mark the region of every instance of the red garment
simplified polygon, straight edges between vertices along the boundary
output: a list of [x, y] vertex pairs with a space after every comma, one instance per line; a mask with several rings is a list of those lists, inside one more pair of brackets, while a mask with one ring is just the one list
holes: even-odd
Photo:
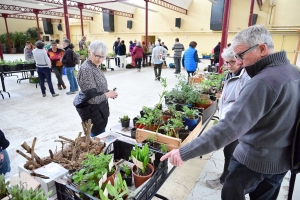
[[138, 46], [136, 46], [135, 48], [134, 46], [133, 53], [135, 56], [135, 58], [143, 58], [144, 52], [143, 48]]

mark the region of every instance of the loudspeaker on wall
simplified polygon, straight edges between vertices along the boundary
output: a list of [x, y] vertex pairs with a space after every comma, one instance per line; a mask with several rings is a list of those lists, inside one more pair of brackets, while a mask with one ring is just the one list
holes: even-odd
[[132, 20], [127, 20], [127, 28], [130, 29], [132, 28]]
[[114, 32], [114, 16], [113, 14], [109, 14], [109, 13], [104, 12], [102, 13], [103, 19], [103, 27], [104, 31], [110, 32]]
[[43, 22], [43, 27], [45, 34], [53, 34], [53, 26], [51, 22], [51, 19], [46, 18], [46, 20], [44, 17]]
[[259, 14], [253, 14], [252, 17], [252, 25], [255, 25], [257, 21], [258, 15]]
[[175, 21], [175, 27], [176, 27], [180, 28], [181, 26], [181, 18], [176, 18]]

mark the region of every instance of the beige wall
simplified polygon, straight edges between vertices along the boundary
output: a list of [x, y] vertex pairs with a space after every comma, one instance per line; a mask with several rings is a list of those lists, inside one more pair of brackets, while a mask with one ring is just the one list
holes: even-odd
[[[193, 0], [188, 11], [188, 15], [181, 14], [165, 8], [149, 3], [149, 8], [158, 12], [149, 12], [149, 35], [162, 39], [170, 49], [174, 43], [174, 40], [177, 36], [186, 48], [193, 39], [198, 43], [197, 49], [200, 53], [210, 53], [212, 49], [221, 39], [221, 31], [210, 31], [211, 2], [204, 0]], [[300, 29], [300, 6], [296, 6], [300, 0], [276, 0], [277, 5], [272, 8], [272, 16], [271, 13], [270, 0], [265, 0], [261, 12], [255, 2], [254, 13], [258, 14], [257, 24], [272, 25], [277, 27], [269, 27], [273, 36], [276, 50], [287, 50], [289, 59], [293, 61], [294, 52], [298, 39], [296, 29]], [[102, 13], [94, 15], [94, 21], [84, 21], [84, 30], [88, 41], [101, 40], [106, 43], [110, 51], [112, 51], [112, 46], [117, 37], [121, 37], [125, 42], [128, 47], [129, 40], [141, 40], [145, 34], [145, 10], [137, 8], [134, 14], [134, 18], [128, 18], [117, 16], [114, 17], [115, 27], [115, 33], [103, 32]], [[247, 27], [249, 14], [250, 0], [232, 0], [228, 40], [228, 44], [237, 32]], [[81, 37], [80, 20], [70, 19], [70, 25], [71, 39], [76, 47]], [[24, 29], [35, 25], [35, 21], [8, 19], [12, 24], [20, 24], [20, 26], [13, 26], [9, 25], [13, 30]], [[175, 27], [175, 18], [181, 18], [181, 29]], [[128, 30], [127, 26], [127, 20], [133, 20], [133, 28]], [[0, 20], [0, 33], [5, 31], [3, 20]], [[66, 35], [62, 33], [54, 30], [58, 34], [54, 36], [61, 39]], [[298, 26], [299, 27], [286, 27], [289, 26]], [[171, 55], [174, 52], [170, 51]]]

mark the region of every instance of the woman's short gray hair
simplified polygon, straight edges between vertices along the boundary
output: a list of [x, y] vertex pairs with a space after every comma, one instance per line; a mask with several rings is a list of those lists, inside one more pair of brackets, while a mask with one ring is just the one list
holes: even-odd
[[141, 46], [141, 42], [139, 41], [137, 41], [136, 46], [142, 47]]
[[241, 31], [235, 35], [232, 41], [232, 44], [230, 44], [234, 47], [239, 44], [244, 44], [249, 47], [251, 47], [258, 44], [262, 44], [265, 43], [269, 49], [274, 49], [274, 44], [272, 40], [272, 36], [271, 35], [265, 26], [261, 25], [253, 25], [255, 26], [251, 26]]
[[39, 40], [39, 42], [38, 40], [35, 44], [36, 48], [41, 49], [43, 49], [45, 45], [44, 42], [43, 42]]
[[63, 43], [67, 44], [68, 46], [70, 43], [71, 42], [67, 39], [63, 39]]
[[232, 48], [225, 48], [222, 53], [221, 55], [224, 60], [229, 60], [234, 59], [235, 61], [235, 53], [234, 53]]
[[97, 40], [95, 41], [94, 41], [90, 44], [88, 48], [89, 48], [89, 51], [95, 54], [105, 56], [107, 55], [108, 49], [105, 43], [101, 41]]

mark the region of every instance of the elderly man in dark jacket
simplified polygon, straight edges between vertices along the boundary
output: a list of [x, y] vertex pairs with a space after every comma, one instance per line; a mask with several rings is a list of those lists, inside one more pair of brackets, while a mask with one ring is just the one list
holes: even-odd
[[189, 143], [165, 155], [161, 160], [170, 157], [170, 161], [173, 165], [178, 166], [182, 165], [182, 162], [198, 156], [206, 154], [221, 148], [237, 139], [240, 141], [235, 149], [228, 168], [230, 172], [225, 181], [222, 191], [222, 200], [244, 200], [247, 193], [251, 199], [262, 200], [277, 198], [283, 178], [291, 167], [291, 146], [294, 133], [293, 125], [296, 122], [300, 108], [300, 73], [292, 66], [287, 58], [286, 52], [274, 52], [274, 46], [271, 35], [268, 31], [266, 27], [259, 25], [251, 26], [237, 34], [233, 39], [231, 47], [233, 50], [238, 63], [244, 67], [247, 73], [251, 78], [241, 90], [239, 97], [226, 114], [224, 119], [221, 120], [209, 130]]

